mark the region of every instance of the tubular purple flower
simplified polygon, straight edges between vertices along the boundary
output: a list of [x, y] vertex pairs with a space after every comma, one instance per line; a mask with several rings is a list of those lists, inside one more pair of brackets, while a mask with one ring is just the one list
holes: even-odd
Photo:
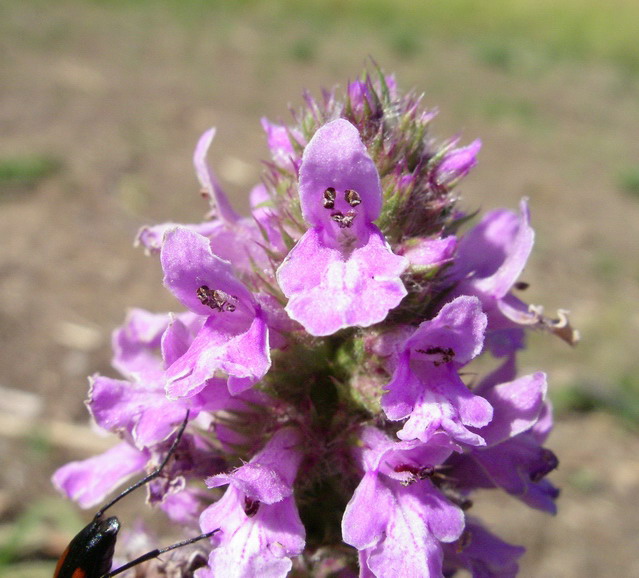
[[529, 431], [498, 444], [482, 450], [477, 450], [462, 456], [455, 456], [450, 460], [451, 476], [455, 476], [459, 488], [466, 490], [500, 488], [512, 495], [531, 507], [553, 514], [557, 511], [555, 500], [560, 493], [545, 477], [557, 467], [558, 461], [554, 453], [542, 447]]
[[89, 398], [86, 404], [97, 425], [105, 430], [126, 435], [136, 447], [142, 450], [166, 440], [173, 430], [176, 423], [180, 423], [188, 409], [193, 420], [203, 411], [215, 411], [221, 409], [221, 402], [224, 398], [219, 392], [221, 388], [226, 389], [224, 379], [211, 379], [208, 383], [209, 387], [199, 394], [187, 399], [173, 401], [166, 398], [164, 365], [162, 358], [169, 361], [182, 355], [187, 349], [192, 337], [185, 336], [180, 344], [170, 337], [177, 332], [175, 328], [181, 328], [185, 334], [189, 331], [184, 322], [197, 325], [195, 316], [190, 313], [183, 314], [178, 318], [168, 314], [156, 315], [139, 309], [130, 312], [124, 325], [113, 333], [113, 341], [115, 354], [113, 363], [129, 380], [119, 380], [97, 375], [90, 378]]
[[204, 192], [208, 195], [215, 210], [220, 220], [227, 225], [232, 225], [238, 223], [241, 219], [240, 215], [236, 213], [230, 204], [216, 177], [209, 167], [206, 160], [207, 154], [216, 132], [216, 128], [209, 128], [200, 138], [196, 146], [193, 159], [196, 174]]
[[[166, 223], [150, 227], [144, 227], [139, 231], [136, 242], [144, 247], [148, 253], [160, 252], [167, 233], [177, 227], [186, 228], [209, 239], [215, 253], [218, 257], [232, 262], [235, 270], [245, 275], [251, 275], [253, 263], [268, 264], [267, 256], [263, 246], [264, 241], [258, 224], [261, 219], [244, 218], [236, 213], [206, 160], [209, 148], [215, 135], [215, 129], [211, 128], [204, 133], [199, 140], [195, 149], [193, 161], [203, 194], [208, 197], [211, 207], [210, 220], [197, 224], [180, 225], [176, 223]], [[276, 234], [269, 230], [271, 240], [276, 240]]]
[[[280, 243], [279, 232], [269, 228], [263, 217], [263, 212], [255, 211], [252, 218], [242, 217], [235, 212], [207, 162], [206, 158], [216, 130], [210, 129], [201, 136], [195, 149], [194, 162], [196, 173], [205, 193], [209, 197], [213, 215], [217, 217], [213, 222], [216, 226], [201, 233], [210, 240], [212, 249], [217, 256], [232, 263], [235, 271], [249, 277], [253, 272], [254, 265], [268, 266], [267, 253], [264, 248], [263, 230], [266, 224], [269, 241]], [[251, 207], [256, 208], [256, 196], [251, 194]], [[258, 202], [264, 201], [267, 195], [265, 191]], [[198, 232], [197, 228], [188, 227]]]
[[140, 309], [133, 309], [128, 312], [124, 325], [113, 332], [112, 339], [112, 346], [114, 353], [112, 364], [122, 375], [132, 378], [141, 372], [145, 374], [158, 370], [158, 353], [162, 337], [170, 321], [170, 316], [164, 313], [156, 314]]
[[542, 371], [503, 383], [495, 384], [486, 379], [475, 389], [475, 393], [485, 398], [492, 405], [494, 412], [494, 419], [487, 425], [481, 429], [482, 435], [489, 445], [494, 445], [528, 430], [536, 424], [545, 407], [545, 399], [547, 388], [546, 376]]
[[401, 420], [408, 418], [397, 435], [402, 439], [419, 439], [425, 442], [437, 431], [444, 430], [455, 440], [472, 445], [485, 445], [483, 438], [470, 429], [485, 426], [492, 419], [492, 408], [486, 400], [470, 392], [458, 375], [458, 370], [481, 352], [486, 321], [478, 299], [471, 297], [460, 297], [445, 305], [434, 319], [423, 322], [402, 347], [392, 379], [386, 387], [387, 392], [382, 398], [382, 407], [387, 417], [392, 420]]
[[[497, 210], [486, 214], [482, 221], [462, 237], [459, 244], [457, 258], [449, 272], [450, 278], [458, 283], [454, 291], [455, 295], [468, 294], [476, 295], [481, 300], [489, 321], [488, 329], [490, 333], [519, 329], [519, 336], [523, 325], [549, 329], [571, 344], [578, 342], [578, 334], [571, 329], [564, 312], [560, 312], [558, 322], [543, 318], [541, 307], [527, 305], [513, 294], [512, 290], [525, 266], [534, 244], [534, 232], [531, 226], [527, 199], [522, 199], [520, 206], [520, 216], [509, 210]], [[510, 335], [506, 341], [497, 337], [503, 354], [507, 354], [521, 346], [521, 337]], [[511, 344], [510, 348], [503, 349], [507, 343]]]
[[52, 479], [55, 487], [75, 501], [83, 508], [90, 508], [103, 502], [108, 494], [136, 474], [142, 471], [149, 458], [148, 452], [143, 452], [122, 441], [102, 454], [80, 461], [70, 462], [56, 471]]
[[411, 442], [392, 443], [381, 431], [372, 428], [363, 428], [361, 435], [363, 448], [359, 453], [359, 461], [365, 473], [345, 511], [342, 526], [344, 541], [360, 550], [360, 563], [375, 576], [436, 576], [441, 574], [443, 555], [441, 542], [451, 542], [460, 537], [464, 527], [464, 516], [461, 510], [445, 498], [428, 479], [419, 479], [419, 472], [441, 464], [455, 447], [447, 436], [441, 434], [432, 437], [428, 445]]
[[261, 122], [262, 126], [267, 136], [267, 143], [272, 156], [273, 162], [278, 167], [295, 171], [299, 168], [300, 160], [293, 143], [302, 146], [306, 144], [302, 135], [298, 130], [289, 128], [283, 125], [272, 123], [265, 118], [261, 118]]
[[412, 271], [429, 272], [453, 261], [455, 251], [457, 244], [457, 239], [453, 234], [444, 238], [428, 239], [415, 238], [409, 241], [401, 247], [400, 254], [406, 257], [409, 260]]
[[384, 320], [389, 310], [397, 306], [407, 292], [400, 278], [407, 265], [406, 259], [394, 254], [380, 231], [372, 222], [379, 216], [382, 200], [379, 175], [355, 127], [342, 118], [325, 125], [317, 131], [305, 149], [300, 170], [300, 202], [304, 220], [312, 226], [302, 237], [277, 270], [277, 281], [289, 300], [286, 310], [290, 317], [300, 322], [312, 336], [330, 335], [343, 328], [356, 326], [367, 327]]
[[209, 569], [196, 572], [196, 578], [209, 578], [222, 572], [229, 577], [285, 577], [292, 567], [291, 558], [300, 555], [305, 546], [305, 531], [296, 508], [293, 496], [293, 483], [302, 458], [300, 432], [290, 427], [276, 432], [264, 448], [249, 462], [229, 474], [221, 474], [207, 479], [207, 486], [214, 487], [229, 484], [229, 488], [221, 499], [203, 512], [200, 520], [202, 531], [207, 532], [220, 528], [215, 537], [216, 546], [211, 553], [209, 560]]
[[[555, 499], [559, 493], [544, 477], [558, 466], [557, 459], [551, 451], [542, 447], [544, 436], [535, 434], [534, 429], [540, 420], [548, 420], [545, 396], [547, 387], [545, 375], [540, 372], [504, 383], [496, 384], [495, 378], [502, 375], [504, 367], [510, 365], [508, 360], [501, 368], [483, 382], [476, 391], [488, 399], [495, 410], [493, 421], [485, 427], [478, 430], [487, 442], [487, 448], [471, 448], [463, 455], [453, 457], [450, 462], [452, 476], [456, 478], [460, 488], [486, 488], [499, 487], [533, 507], [552, 513], [556, 512]], [[547, 427], [544, 423], [542, 431]]]
[[221, 223], [217, 219], [196, 224], [184, 224], [169, 222], [151, 226], [144, 226], [138, 232], [135, 241], [135, 246], [142, 246], [148, 255], [160, 253], [165, 234], [169, 231], [177, 227], [186, 227], [206, 237], [213, 238], [219, 235], [221, 231]]
[[167, 393], [170, 398], [188, 397], [202, 390], [208, 380], [213, 378], [219, 370], [228, 374], [228, 385], [230, 393], [238, 393], [250, 387], [264, 376], [270, 366], [270, 357], [268, 344], [268, 329], [265, 317], [251, 293], [234, 275], [230, 264], [212, 253], [208, 239], [187, 229], [177, 228], [166, 234], [161, 256], [165, 284], [183, 304], [193, 312], [207, 318], [185, 354], [167, 368]]
[[444, 565], [446, 575], [451, 575], [455, 570], [463, 568], [469, 571], [474, 578], [513, 578], [517, 575], [519, 568], [517, 561], [525, 553], [525, 548], [506, 543], [487, 530], [475, 520], [468, 521], [464, 533], [458, 542], [444, 545], [445, 558]]

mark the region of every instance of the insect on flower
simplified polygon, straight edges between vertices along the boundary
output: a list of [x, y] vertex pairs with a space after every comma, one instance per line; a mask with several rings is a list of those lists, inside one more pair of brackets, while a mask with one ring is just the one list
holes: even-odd
[[175, 451], [182, 437], [188, 421], [189, 411], [186, 415], [168, 452], [161, 464], [152, 472], [127, 488], [96, 512], [91, 522], [74, 537], [60, 558], [54, 571], [53, 578], [110, 578], [144, 562], [157, 557], [164, 553], [196, 542], [209, 537], [216, 533], [218, 529], [173, 544], [166, 547], [152, 550], [141, 556], [111, 571], [115, 545], [120, 527], [120, 523], [117, 517], [113, 516], [104, 519], [104, 513], [123, 498], [137, 489], [158, 477]]

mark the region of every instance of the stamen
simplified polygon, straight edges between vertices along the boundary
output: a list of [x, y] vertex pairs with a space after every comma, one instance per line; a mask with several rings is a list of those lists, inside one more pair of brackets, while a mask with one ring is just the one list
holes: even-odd
[[559, 463], [558, 459], [552, 451], [546, 448], [541, 448], [541, 458], [536, 469], [530, 472], [530, 479], [533, 483], [537, 483], [542, 480], [545, 476], [558, 467]]
[[260, 504], [260, 500], [254, 500], [245, 495], [244, 506], [244, 511], [246, 516], [250, 518], [256, 515], [259, 509]]
[[472, 531], [467, 528], [466, 527], [457, 542], [456, 549], [457, 553], [461, 552], [469, 546], [472, 541]]
[[361, 204], [361, 199], [360, 195], [356, 191], [348, 188], [345, 192], [345, 199], [348, 204], [353, 208]]
[[436, 366], [451, 362], [455, 356], [455, 351], [449, 347], [445, 347], [435, 346], [429, 348], [425, 350], [421, 349], [415, 350], [419, 353], [422, 353], [429, 356], [439, 356], [439, 359], [433, 360], [433, 364]]
[[202, 304], [220, 312], [232, 312], [236, 310], [238, 300], [237, 297], [230, 295], [220, 290], [210, 289], [205, 285], [201, 285], [196, 292], [198, 298]]
[[336, 196], [336, 191], [333, 187], [329, 187], [324, 191], [323, 200], [323, 204], [324, 208], [329, 209], [334, 209], [334, 203]]
[[473, 505], [473, 501], [469, 498], [459, 491], [451, 487], [445, 486], [441, 486], [440, 489], [444, 493], [447, 498], [461, 509], [465, 511], [469, 510]]
[[350, 212], [346, 215], [338, 211], [331, 214], [331, 218], [337, 223], [340, 228], [350, 228], [352, 225], [356, 214]]
[[408, 486], [417, 481], [428, 479], [432, 479], [436, 477], [445, 477], [439, 473], [436, 466], [426, 466], [420, 467], [407, 464], [401, 464], [394, 467], [394, 471], [398, 473], [408, 472], [412, 478], [401, 483], [403, 484], [401, 485]]

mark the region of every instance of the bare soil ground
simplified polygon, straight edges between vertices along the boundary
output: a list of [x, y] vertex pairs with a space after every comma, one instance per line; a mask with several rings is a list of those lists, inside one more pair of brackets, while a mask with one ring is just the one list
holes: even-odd
[[[585, 338], [576, 351], [546, 336], [534, 336], [521, 370], [544, 369], [557, 389], [578, 383], [613, 395], [618, 380], [637, 371], [639, 272], [635, 226], [639, 218], [639, 202], [617, 188], [618, 174], [639, 159], [639, 88], [636, 80], [602, 64], [537, 61], [534, 55], [521, 54], [508, 71], [482, 61], [471, 41], [452, 43], [427, 39], [416, 53], [402, 58], [372, 32], [344, 27], [309, 38], [306, 23], [293, 21], [277, 26], [246, 14], [244, 18], [210, 15], [201, 21], [182, 22], [165, 9], [64, 0], [54, 3], [0, 1], [0, 159], [46, 157], [59, 168], [29, 182], [0, 183], [0, 554], [0, 575], [46, 577], [53, 569], [46, 557], [57, 555], [78, 521], [68, 518], [72, 508], [60, 512], [48, 478], [59, 464], [97, 452], [106, 442], [89, 432], [84, 404], [88, 374], [110, 373], [110, 332], [122, 322], [127, 307], [167, 310], [178, 307], [162, 288], [159, 264], [131, 246], [138, 226], [166, 220], [196, 222], [205, 210], [191, 167], [191, 152], [200, 133], [213, 124], [219, 128], [211, 160], [239, 209], [246, 206], [245, 194], [260, 176], [259, 160], [267, 156], [259, 119], [289, 120], [287, 104], [299, 105], [304, 87], [315, 93], [358, 76], [370, 55], [404, 87], [426, 92], [425, 103], [442, 111], [434, 129], [441, 140], [461, 131], [464, 143], [480, 136], [484, 143], [479, 166], [462, 187], [463, 203], [470, 208], [516, 207], [521, 196], [529, 196], [538, 243], [525, 277], [531, 284], [528, 300], [554, 309], [566, 306]], [[608, 414], [562, 415], [549, 443], [562, 462], [553, 479], [563, 490], [555, 520], [528, 511], [513, 501], [488, 497], [480, 512], [505, 539], [528, 546], [522, 577], [578, 577], [639, 576], [639, 509], [639, 447], [637, 436]], [[19, 563], [2, 568], [5, 552], [13, 553]]]

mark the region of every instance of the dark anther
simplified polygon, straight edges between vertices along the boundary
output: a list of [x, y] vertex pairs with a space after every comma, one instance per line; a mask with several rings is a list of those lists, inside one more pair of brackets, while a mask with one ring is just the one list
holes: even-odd
[[529, 288], [529, 283], [523, 281], [519, 281], [514, 284], [515, 289], [520, 290], [525, 290]]
[[555, 454], [550, 450], [546, 448], [541, 448], [540, 458], [536, 468], [533, 469], [530, 473], [530, 480], [534, 483], [541, 481], [545, 476], [558, 467], [559, 461]]
[[457, 553], [461, 552], [469, 546], [472, 541], [472, 531], [466, 528], [463, 532], [459, 539], [458, 538], [456, 549]]
[[324, 191], [323, 200], [323, 204], [324, 208], [329, 209], [334, 209], [334, 203], [336, 196], [336, 191], [333, 187], [329, 187]]
[[419, 470], [418, 477], [418, 479], [422, 480], [426, 479], [431, 478], [435, 475], [436, 471], [435, 467], [433, 466], [425, 466]]
[[449, 487], [443, 487], [439, 489], [441, 489], [448, 499], [464, 511], [469, 510], [473, 505], [473, 501], [467, 497], [462, 493], [453, 488]]
[[361, 204], [361, 197], [356, 191], [348, 188], [345, 192], [345, 199], [348, 204], [353, 208]]
[[238, 301], [237, 297], [230, 295], [220, 290], [211, 290], [207, 285], [201, 285], [196, 292], [198, 298], [202, 304], [220, 312], [232, 312], [236, 310], [237, 302]]
[[356, 214], [349, 214], [345, 215], [340, 212], [336, 212], [331, 214], [331, 218], [337, 223], [340, 228], [350, 228], [352, 225]]
[[428, 466], [420, 467], [408, 464], [399, 464], [394, 467], [394, 471], [398, 473], [402, 473], [406, 472], [410, 474], [412, 478], [402, 483], [407, 486], [419, 480], [432, 479], [437, 473], [437, 468], [434, 466]]
[[254, 500], [245, 495], [244, 506], [244, 511], [246, 516], [250, 518], [256, 515], [259, 509], [260, 504], [260, 500]]
[[447, 363], [451, 362], [455, 357], [455, 353], [453, 349], [449, 347], [445, 347], [435, 346], [436, 347], [431, 347], [425, 350], [421, 349], [417, 349], [417, 352], [422, 353], [428, 355], [439, 355], [441, 358], [432, 362], [436, 366]]

